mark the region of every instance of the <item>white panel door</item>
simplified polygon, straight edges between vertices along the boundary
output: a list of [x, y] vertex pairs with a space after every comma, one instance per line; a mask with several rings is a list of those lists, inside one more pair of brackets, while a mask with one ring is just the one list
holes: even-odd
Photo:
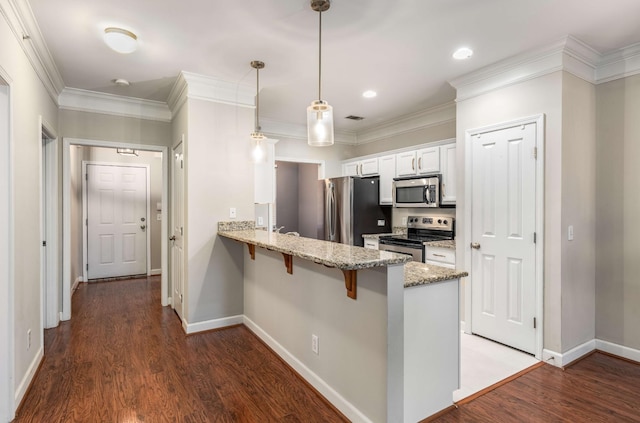
[[173, 151], [172, 172], [172, 193], [171, 197], [172, 209], [172, 213], [171, 228], [172, 234], [170, 238], [171, 244], [172, 306], [180, 318], [183, 319], [184, 292], [184, 245], [183, 241], [184, 237], [184, 170], [183, 146], [181, 142]]
[[472, 141], [472, 267], [472, 332], [535, 355], [536, 336], [534, 325], [536, 299], [535, 278], [535, 189], [536, 171], [535, 160], [536, 124], [529, 124], [473, 136]]
[[128, 167], [87, 164], [87, 239], [88, 279], [146, 274], [147, 223], [147, 169], [143, 167]]

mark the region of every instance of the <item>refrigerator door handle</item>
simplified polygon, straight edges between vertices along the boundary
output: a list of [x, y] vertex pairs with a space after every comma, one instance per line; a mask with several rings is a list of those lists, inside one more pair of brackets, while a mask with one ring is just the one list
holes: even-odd
[[327, 241], [335, 241], [335, 229], [334, 225], [335, 219], [335, 191], [333, 182], [326, 185], [325, 200], [325, 221], [326, 229], [325, 233]]
[[335, 186], [331, 183], [330, 198], [330, 204], [331, 208], [330, 213], [330, 241], [336, 241], [336, 222], [337, 218], [336, 213], [336, 207]]

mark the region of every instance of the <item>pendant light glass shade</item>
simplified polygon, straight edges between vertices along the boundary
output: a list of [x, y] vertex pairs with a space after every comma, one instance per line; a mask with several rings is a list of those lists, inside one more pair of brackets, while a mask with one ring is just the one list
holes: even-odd
[[316, 100], [311, 103], [307, 110], [308, 145], [313, 146], [329, 146], [334, 144], [333, 115], [333, 109], [326, 101]]
[[334, 130], [333, 109], [326, 101], [322, 100], [321, 92], [322, 48], [322, 13], [330, 8], [330, 0], [311, 0], [311, 8], [319, 13], [319, 21], [318, 72], [318, 100], [313, 101], [307, 109], [307, 119], [308, 145], [313, 146], [330, 146], [334, 144]]

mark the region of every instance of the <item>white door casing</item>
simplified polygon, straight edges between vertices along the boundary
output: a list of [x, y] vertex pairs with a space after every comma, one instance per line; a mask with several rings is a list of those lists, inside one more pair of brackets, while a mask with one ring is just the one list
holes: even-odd
[[535, 122], [475, 134], [470, 137], [472, 161], [471, 170], [471, 272], [472, 332], [532, 354], [538, 354], [537, 331], [534, 327], [537, 310], [538, 292], [537, 288], [536, 231], [537, 191], [536, 182], [537, 128]]
[[148, 166], [143, 165], [133, 166], [126, 166], [110, 164], [85, 164], [86, 169], [85, 174], [87, 260], [85, 269], [88, 279], [147, 274], [147, 253], [149, 194]]
[[171, 225], [171, 269], [172, 277], [171, 281], [172, 291], [172, 306], [180, 318], [184, 322], [184, 248], [184, 167], [183, 144], [182, 142], [173, 150], [172, 171], [172, 181], [171, 202], [172, 206]]

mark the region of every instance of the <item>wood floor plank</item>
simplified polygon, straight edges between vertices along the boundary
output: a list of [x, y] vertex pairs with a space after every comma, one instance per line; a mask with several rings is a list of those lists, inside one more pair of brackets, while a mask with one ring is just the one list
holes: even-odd
[[334, 410], [318, 393], [311, 389], [267, 347], [244, 326], [186, 336], [176, 315], [170, 308], [160, 306], [160, 277], [82, 284], [73, 297], [73, 319], [45, 332], [45, 355], [43, 363], [17, 414], [15, 422], [194, 422], [345, 422], [345, 418]]
[[431, 421], [442, 423], [477, 422], [527, 422], [531, 423], [564, 422], [640, 422], [640, 364], [629, 362], [597, 352], [564, 370], [548, 365], [540, 367], [472, 401], [461, 405], [456, 409]]

